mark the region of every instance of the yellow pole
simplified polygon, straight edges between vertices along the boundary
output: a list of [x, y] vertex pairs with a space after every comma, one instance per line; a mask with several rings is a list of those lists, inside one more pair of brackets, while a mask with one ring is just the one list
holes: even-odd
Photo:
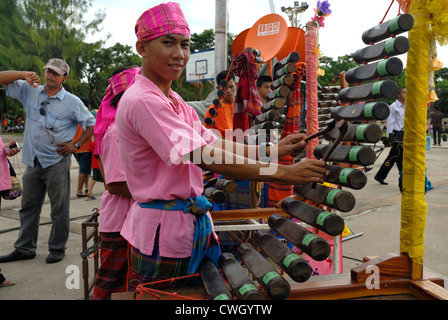
[[424, 233], [426, 221], [427, 206], [425, 200], [426, 146], [426, 130], [429, 63], [430, 41], [431, 37], [427, 25], [431, 18], [430, 14], [426, 8], [426, 0], [411, 0], [409, 13], [414, 17], [414, 26], [409, 32], [410, 49], [407, 56], [406, 79], [406, 100], [404, 130], [405, 134], [404, 141], [403, 168], [403, 187], [401, 209], [400, 252], [409, 255], [413, 264], [413, 278], [422, 278], [424, 247]]

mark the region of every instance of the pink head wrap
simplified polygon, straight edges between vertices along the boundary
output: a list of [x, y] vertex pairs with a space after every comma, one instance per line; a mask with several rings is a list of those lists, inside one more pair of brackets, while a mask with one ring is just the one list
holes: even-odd
[[141, 68], [139, 67], [135, 67], [137, 68], [133, 68], [125, 70], [120, 73], [116, 74], [109, 79], [109, 84], [111, 88], [113, 95], [114, 96], [126, 90], [129, 86], [131, 84], [134, 82], [135, 74], [139, 72]]
[[145, 11], [136, 22], [135, 29], [135, 33], [138, 39], [146, 42], [164, 35], [171, 34], [178, 34], [183, 35], [189, 38], [190, 36], [190, 31], [189, 26], [178, 3], [168, 2], [168, 3], [159, 5]]
[[117, 109], [111, 103], [112, 99], [118, 94], [124, 91], [134, 83], [135, 79], [135, 75], [141, 72], [141, 67], [128, 69], [120, 73], [116, 74], [109, 79], [109, 85], [107, 88], [106, 94], [102, 101], [98, 111], [94, 130], [95, 146], [94, 154], [100, 154], [102, 141], [103, 137], [107, 130], [114, 121]]

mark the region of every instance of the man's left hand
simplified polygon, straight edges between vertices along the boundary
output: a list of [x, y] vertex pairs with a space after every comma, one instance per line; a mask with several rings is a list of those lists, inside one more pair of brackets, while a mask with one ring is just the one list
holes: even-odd
[[75, 152], [77, 149], [73, 142], [68, 142], [64, 143], [60, 143], [55, 145], [60, 147], [62, 147], [57, 150], [58, 154], [63, 155], [61, 156], [66, 156], [70, 154]]

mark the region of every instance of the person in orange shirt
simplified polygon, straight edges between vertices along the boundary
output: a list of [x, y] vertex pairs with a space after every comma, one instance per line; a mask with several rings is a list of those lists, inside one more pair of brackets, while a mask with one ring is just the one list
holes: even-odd
[[[77, 150], [73, 154], [79, 166], [78, 179], [78, 185], [76, 194], [78, 198], [87, 197], [87, 193], [89, 185], [89, 178], [91, 174], [91, 170], [92, 166], [91, 162], [92, 154], [90, 150], [90, 146], [92, 142], [92, 138], [91, 138]], [[84, 130], [79, 124], [77, 130], [73, 139], [73, 143], [74, 142], [78, 141]], [[81, 101], [82, 101], [88, 110], [90, 107], [90, 100], [84, 97], [80, 97]], [[85, 189], [85, 193], [83, 190], [83, 185]]]
[[[99, 163], [98, 159], [95, 155], [94, 153], [95, 147], [95, 141], [92, 141], [90, 146], [90, 150], [92, 158], [91, 160], [92, 166], [92, 178], [87, 191], [87, 197], [86, 201], [90, 200], [94, 200], [97, 198], [93, 196], [93, 189], [97, 181], [104, 183], [105, 182], [101, 172]], [[104, 186], [106, 190], [106, 185], [104, 185]]]
[[[224, 90], [224, 96], [220, 99], [221, 104], [220, 104], [219, 108], [212, 104], [207, 110], [204, 119], [204, 125], [206, 128], [218, 130], [221, 134], [221, 137], [224, 138], [226, 129], [233, 131], [233, 118], [235, 98], [236, 93], [237, 89], [237, 84], [235, 81], [235, 77], [233, 73], [228, 71], [221, 71], [216, 78], [216, 82], [218, 85], [217, 90]], [[227, 77], [227, 86], [223, 88], [220, 84], [221, 80], [226, 80]], [[217, 115], [211, 114], [210, 111], [213, 107], [218, 113]], [[206, 120], [208, 118], [212, 119], [215, 122], [209, 125]]]

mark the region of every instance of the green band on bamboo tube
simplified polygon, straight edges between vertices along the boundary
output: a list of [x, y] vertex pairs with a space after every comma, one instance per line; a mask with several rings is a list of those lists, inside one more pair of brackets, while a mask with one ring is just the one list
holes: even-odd
[[388, 74], [387, 69], [387, 65], [388, 59], [387, 59], [380, 61], [377, 65], [377, 72], [380, 77], [382, 77]]
[[317, 218], [316, 221], [317, 224], [323, 227], [324, 222], [327, 217], [332, 214], [333, 214], [333, 213], [326, 211], [324, 211], [320, 213]]
[[396, 17], [390, 20], [388, 28], [389, 28], [389, 31], [393, 33], [394, 32], [400, 29], [399, 22], [399, 16]]
[[275, 271], [270, 271], [272, 272], [268, 272], [262, 279], [262, 280], [266, 285], [270, 282], [269, 281], [273, 279], [273, 278], [280, 277], [280, 275]]
[[244, 295], [247, 291], [254, 290], [258, 290], [255, 286], [254, 284], [248, 284], [244, 285], [238, 290], [241, 295]]
[[317, 239], [315, 238], [319, 238], [318, 236], [312, 233], [310, 234], [309, 234], [303, 238], [302, 243], [303, 245], [308, 246], [312, 240]]
[[280, 84], [282, 85], [286, 84], [284, 82], [285, 76], [282, 76], [280, 79]]
[[383, 82], [384, 81], [380, 81], [375, 83], [374, 83], [371, 90], [372, 95], [377, 95], [381, 93], [381, 85]]
[[388, 55], [393, 52], [395, 51], [395, 46], [394, 46], [396, 38], [394, 38], [387, 40], [385, 43], [385, 50]]
[[283, 264], [288, 268], [291, 262], [297, 259], [300, 259], [300, 256], [294, 253], [289, 255], [283, 260]]
[[350, 150], [349, 155], [349, 160], [352, 161], [356, 161], [354, 162], [358, 161], [357, 156], [357, 154], [362, 147], [363, 146], [357, 146], [355, 147], [354, 147]]
[[341, 170], [339, 177], [339, 182], [342, 183], [346, 184], [348, 180], [348, 175], [354, 170], [351, 168], [343, 168], [345, 169]]
[[365, 104], [364, 110], [363, 113], [364, 111], [364, 116], [367, 117], [372, 117], [373, 115], [373, 108], [375, 104], [375, 102], [372, 102]]
[[359, 140], [365, 140], [364, 133], [365, 129], [367, 128], [368, 124], [362, 124], [364, 125], [359, 125], [356, 130], [356, 139]]
[[329, 192], [328, 193], [326, 198], [326, 202], [332, 205], [334, 205], [334, 199], [337, 194], [343, 190], [338, 189], [334, 189]]

